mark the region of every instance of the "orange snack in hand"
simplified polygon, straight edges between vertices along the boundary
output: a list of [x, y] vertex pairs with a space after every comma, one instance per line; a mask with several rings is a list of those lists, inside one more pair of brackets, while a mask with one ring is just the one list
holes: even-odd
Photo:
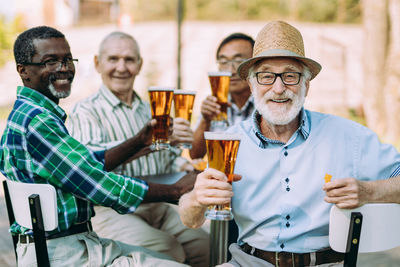
[[326, 174], [324, 178], [325, 179], [325, 183], [327, 183], [331, 181], [332, 175], [328, 174]]

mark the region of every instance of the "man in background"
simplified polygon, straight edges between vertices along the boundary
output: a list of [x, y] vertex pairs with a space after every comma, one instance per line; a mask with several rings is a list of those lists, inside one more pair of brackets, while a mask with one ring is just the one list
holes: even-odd
[[[70, 115], [69, 122], [69, 129], [72, 136], [95, 151], [112, 147], [137, 134], [151, 118], [151, 113], [149, 104], [142, 100], [134, 90], [134, 82], [141, 69], [143, 62], [138, 44], [132, 36], [122, 32], [113, 32], [106, 36], [100, 44], [99, 53], [94, 59], [95, 67], [101, 77], [103, 84], [98, 92], [76, 104]], [[170, 255], [180, 262], [184, 262], [192, 266], [206, 266], [209, 260], [208, 251], [209, 243], [207, 233], [201, 229], [194, 230], [183, 225], [175, 208], [171, 205], [163, 202], [140, 205], [133, 215], [123, 216], [117, 214], [111, 209], [99, 206], [95, 207], [96, 215], [93, 221], [93, 227], [102, 236], [133, 245], [141, 246]], [[130, 161], [126, 161], [112, 171], [128, 176], [141, 177], [177, 172], [178, 168], [176, 163], [179, 158], [180, 150], [167, 151], [156, 151]], [[174, 121], [173, 134], [171, 138], [172, 145], [179, 142], [192, 142], [192, 134], [189, 121], [177, 117]], [[178, 196], [179, 192], [158, 192], [160, 196], [171, 195]]]
[[[249, 86], [246, 81], [241, 80], [237, 72], [237, 67], [245, 60], [252, 57], [254, 41], [250, 36], [242, 33], [233, 33], [222, 40], [218, 47], [216, 54], [216, 58], [218, 65], [218, 69], [221, 71], [228, 71], [232, 73], [229, 89], [229, 96], [228, 100], [231, 104], [227, 109], [229, 125], [233, 125], [248, 118], [252, 113], [254, 109], [254, 105]], [[190, 155], [192, 159], [202, 158], [206, 153], [206, 149], [204, 136], [204, 132], [210, 130], [210, 125], [211, 121], [220, 111], [220, 106], [217, 102], [216, 96], [208, 95], [201, 105], [201, 117], [194, 133], [194, 138], [190, 152]]]

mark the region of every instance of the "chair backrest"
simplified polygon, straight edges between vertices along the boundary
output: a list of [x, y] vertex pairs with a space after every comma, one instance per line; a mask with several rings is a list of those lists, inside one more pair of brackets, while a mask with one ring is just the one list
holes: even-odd
[[358, 252], [365, 253], [382, 251], [391, 249], [400, 245], [400, 229], [399, 225], [400, 219], [400, 204], [386, 203], [369, 203], [355, 209], [341, 209], [333, 205], [330, 212], [329, 237], [329, 242], [332, 249], [336, 251], [345, 253], [349, 230], [351, 213], [354, 212], [360, 212], [363, 216]]
[[9, 180], [7, 180], [7, 184], [15, 218], [15, 220], [18, 224], [27, 228], [32, 229], [32, 225], [30, 213], [30, 209], [28, 199], [29, 195], [35, 194], [39, 195], [41, 205], [41, 209], [43, 216], [44, 227], [45, 231], [51, 231], [57, 228], [58, 224], [57, 207], [56, 192], [54, 187], [48, 184], [37, 184], [17, 182]]

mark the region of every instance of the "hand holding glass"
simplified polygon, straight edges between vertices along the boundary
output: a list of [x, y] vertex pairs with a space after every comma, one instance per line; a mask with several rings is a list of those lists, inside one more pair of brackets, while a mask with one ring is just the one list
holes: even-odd
[[229, 125], [227, 118], [228, 97], [230, 80], [231, 74], [230, 72], [209, 72], [208, 75], [213, 96], [217, 97], [217, 102], [221, 107], [221, 111], [211, 122], [211, 131], [222, 131], [226, 129]]
[[[175, 90], [174, 93], [174, 100], [175, 118], [182, 118], [188, 120], [190, 123], [192, 113], [195, 96], [196, 92], [194, 91], [179, 90]], [[191, 143], [181, 143], [177, 146], [182, 149], [188, 148], [189, 149], [193, 148]]]
[[[231, 134], [220, 132], [205, 132], [204, 135], [206, 142], [208, 162], [208, 167], [213, 168], [225, 173], [228, 179], [228, 183], [232, 183], [235, 164], [238, 150], [241, 138], [240, 134]], [[212, 220], [232, 220], [233, 216], [230, 203], [223, 205], [217, 205], [209, 206], [205, 213], [205, 217]]]
[[162, 87], [150, 87], [148, 90], [149, 94], [152, 118], [157, 120], [156, 126], [153, 128], [152, 139], [152, 145], [149, 147], [153, 150], [157, 150], [168, 149], [170, 148], [169, 140], [168, 140], [170, 121], [170, 111], [174, 92], [174, 88]]

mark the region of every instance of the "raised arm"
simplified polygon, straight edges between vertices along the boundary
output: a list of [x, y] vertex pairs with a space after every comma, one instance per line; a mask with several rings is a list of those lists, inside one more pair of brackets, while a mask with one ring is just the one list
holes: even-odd
[[208, 96], [201, 104], [201, 111], [202, 117], [200, 120], [200, 122], [194, 132], [194, 139], [192, 144], [192, 148], [190, 151], [190, 155], [192, 159], [201, 158], [206, 154], [206, 148], [204, 136], [204, 132], [210, 130], [210, 123], [213, 117], [220, 113], [220, 105], [218, 105], [216, 97], [212, 96]]
[[[215, 205], [226, 204], [230, 202], [233, 195], [231, 184], [227, 182], [227, 178], [225, 174], [214, 169], [209, 168], [197, 176], [194, 187], [192, 191], [183, 195], [179, 201], [179, 211], [182, 222], [187, 226], [193, 228], [198, 228], [205, 222], [204, 213], [209, 205]], [[235, 175], [233, 180], [239, 180], [242, 176]]]

